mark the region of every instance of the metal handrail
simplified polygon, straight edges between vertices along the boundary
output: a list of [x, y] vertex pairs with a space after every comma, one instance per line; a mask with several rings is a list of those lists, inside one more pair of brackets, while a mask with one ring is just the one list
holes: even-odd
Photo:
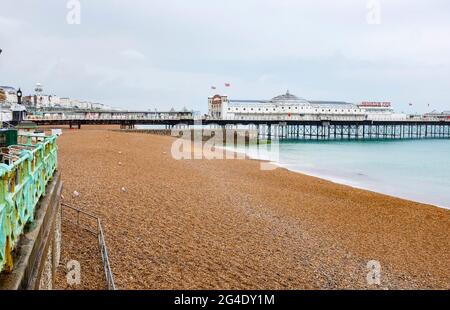
[[100, 248], [102, 256], [102, 261], [103, 261], [106, 280], [108, 288], [108, 290], [116, 290], [116, 289], [113, 276], [110, 265], [108, 253], [108, 250], [105, 243], [103, 230], [100, 219], [98, 217], [98, 228], [99, 232], [98, 237]]
[[[108, 290], [116, 290], [113, 274], [111, 269], [109, 260], [108, 251], [104, 237], [103, 227], [102, 227], [100, 218], [88, 212], [82, 210], [76, 207], [71, 206], [65, 203], [61, 203], [61, 216], [63, 219], [63, 207], [68, 208], [76, 212], [77, 212], [77, 222], [73, 221], [67, 218], [66, 220], [84, 229], [92, 234], [97, 236], [100, 250], [104, 267], [105, 277]], [[83, 227], [80, 222], [80, 214], [81, 214], [95, 220], [97, 224], [97, 231], [93, 231], [93, 230], [86, 226]]]

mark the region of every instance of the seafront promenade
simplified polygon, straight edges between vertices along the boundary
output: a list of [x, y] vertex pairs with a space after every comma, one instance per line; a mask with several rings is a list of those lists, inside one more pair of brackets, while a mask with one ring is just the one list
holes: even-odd
[[[98, 215], [103, 219], [110, 256], [110, 261], [117, 287], [121, 289], [291, 289], [387, 288], [394, 289], [431, 288], [450, 289], [450, 255], [447, 250], [450, 246], [450, 211], [443, 209], [349, 187], [281, 169], [260, 171], [260, 162], [255, 160], [174, 160], [170, 154], [174, 137], [114, 131], [118, 126], [84, 126], [81, 130], [64, 128], [63, 134], [58, 140], [60, 169], [64, 177], [64, 196], [66, 202]], [[62, 265], [72, 259], [80, 260], [82, 271], [81, 288], [104, 288], [103, 269], [96, 245], [67, 222], [63, 222]], [[381, 286], [374, 287], [367, 284], [367, 262], [377, 260], [381, 265]], [[67, 288], [64, 276], [60, 275], [57, 287]]]

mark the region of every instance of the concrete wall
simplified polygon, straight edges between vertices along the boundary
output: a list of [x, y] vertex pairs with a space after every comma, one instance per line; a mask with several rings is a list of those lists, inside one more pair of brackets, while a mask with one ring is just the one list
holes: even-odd
[[0, 289], [14, 290], [21, 289], [53, 289], [56, 274], [56, 270], [60, 261], [61, 237], [61, 212], [60, 200], [62, 188], [61, 174], [57, 170], [52, 181], [48, 184], [46, 194], [40, 201], [36, 209], [34, 222], [28, 225], [25, 232], [21, 237], [19, 242], [14, 252], [14, 268], [12, 272], [7, 274], [5, 273], [0, 274]]
[[136, 133], [140, 133], [153, 134], [171, 136], [172, 131], [169, 129], [122, 129], [118, 130], [112, 130], [115, 131], [121, 132]]

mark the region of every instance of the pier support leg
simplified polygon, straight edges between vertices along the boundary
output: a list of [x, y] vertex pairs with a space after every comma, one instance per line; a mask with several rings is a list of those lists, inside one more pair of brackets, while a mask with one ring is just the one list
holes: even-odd
[[260, 127], [258, 123], [256, 126], [256, 142], [258, 146], [260, 143], [259, 137], [260, 133]]

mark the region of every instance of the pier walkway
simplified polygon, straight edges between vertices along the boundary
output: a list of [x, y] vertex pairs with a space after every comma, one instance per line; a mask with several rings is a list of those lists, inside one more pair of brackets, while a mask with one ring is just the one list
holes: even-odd
[[254, 120], [246, 119], [242, 120], [196, 119], [187, 117], [155, 118], [136, 117], [131, 114], [126, 116], [87, 118], [37, 118], [32, 120], [38, 125], [47, 125], [54, 126], [67, 125], [71, 128], [74, 126], [79, 128], [83, 125], [119, 125], [124, 129], [133, 129], [137, 125], [155, 125], [162, 126], [166, 129], [189, 127], [201, 125], [213, 128], [231, 129], [241, 126], [246, 126], [250, 129], [257, 131], [260, 138], [297, 139], [301, 140], [314, 139], [322, 140], [353, 139], [409, 139], [432, 138], [450, 138], [450, 120], [419, 118], [400, 120], [329, 120], [325, 119], [313, 120]]

